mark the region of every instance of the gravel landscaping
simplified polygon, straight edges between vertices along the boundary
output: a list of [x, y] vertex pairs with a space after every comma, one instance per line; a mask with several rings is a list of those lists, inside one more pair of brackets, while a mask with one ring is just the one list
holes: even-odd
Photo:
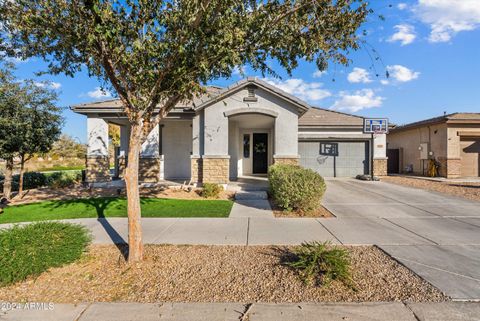
[[480, 183], [442, 182], [434, 181], [423, 179], [414, 178], [399, 176], [390, 176], [386, 177], [382, 177], [382, 181], [416, 188], [420, 188], [465, 198], [471, 200], [480, 201]]
[[126, 264], [118, 249], [113, 246], [91, 246], [89, 252], [78, 262], [59, 268], [54, 268], [38, 277], [0, 289], [0, 301], [22, 302], [27, 301], [52, 302], [81, 302], [104, 301], [144, 302], [268, 302], [371, 301], [444, 301], [448, 299], [432, 286], [386, 255], [376, 247], [348, 247], [351, 256], [353, 277], [356, 290], [335, 281], [328, 287], [308, 286], [300, 281], [296, 272], [279, 263], [289, 248], [264, 246], [165, 246], [146, 246], [144, 262], [132, 265]]
[[327, 218], [331, 217], [335, 217], [330, 211], [325, 208], [326, 207], [321, 206], [316, 210], [306, 212], [294, 211], [288, 211], [282, 210], [277, 207], [271, 202], [271, 204], [273, 211], [275, 217], [285, 218], [318, 217]]

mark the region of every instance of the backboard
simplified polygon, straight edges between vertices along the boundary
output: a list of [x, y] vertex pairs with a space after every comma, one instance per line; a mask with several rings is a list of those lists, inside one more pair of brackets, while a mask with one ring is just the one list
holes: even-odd
[[364, 121], [364, 133], [379, 134], [384, 134], [388, 133], [388, 119], [386, 118], [365, 118]]

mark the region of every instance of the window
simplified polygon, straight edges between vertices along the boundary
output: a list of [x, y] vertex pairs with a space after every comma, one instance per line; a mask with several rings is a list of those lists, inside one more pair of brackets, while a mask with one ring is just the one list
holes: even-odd
[[245, 158], [249, 158], [250, 156], [250, 134], [244, 134], [243, 137], [243, 157]]

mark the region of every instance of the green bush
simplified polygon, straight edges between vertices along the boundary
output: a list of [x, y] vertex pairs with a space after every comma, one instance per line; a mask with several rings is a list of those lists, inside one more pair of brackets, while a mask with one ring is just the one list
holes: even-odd
[[308, 284], [312, 284], [313, 280], [318, 285], [329, 285], [331, 281], [336, 280], [340, 281], [345, 284], [353, 287], [353, 283], [350, 272], [350, 258], [347, 250], [332, 245], [328, 242], [323, 243], [315, 242], [310, 243], [304, 243], [299, 247], [293, 250], [293, 258], [283, 264], [292, 268], [298, 272], [301, 280]]
[[223, 187], [220, 185], [212, 183], [204, 183], [203, 186], [202, 193], [201, 191], [201, 196], [205, 198], [218, 198], [222, 190], [223, 192]]
[[69, 187], [81, 181], [81, 172], [79, 171], [60, 171], [58, 172], [54, 172], [45, 174], [47, 178], [47, 186], [54, 188], [62, 188]]
[[0, 230], [0, 286], [4, 286], [24, 280], [30, 276], [37, 276], [53, 267], [58, 267], [75, 261], [81, 257], [91, 240], [91, 238], [85, 227], [78, 225], [55, 222], [43, 222], [20, 226], [15, 226], [9, 229]]
[[[60, 171], [58, 172], [45, 173], [37, 172], [26, 172], [24, 175], [24, 190], [32, 189], [42, 187], [48, 186], [54, 188], [60, 188], [72, 186], [74, 184], [81, 181], [81, 171]], [[18, 191], [19, 187], [19, 175], [14, 175], [12, 179], [12, 191]], [[0, 191], [3, 191], [3, 183], [0, 183]], [[0, 181], [3, 181], [4, 177], [0, 175]]]
[[310, 211], [319, 208], [321, 200], [326, 189], [324, 179], [317, 173], [312, 170], [303, 168], [295, 165], [288, 165], [279, 164], [269, 167], [268, 176], [270, 187], [270, 191], [275, 202], [281, 209], [289, 210]]

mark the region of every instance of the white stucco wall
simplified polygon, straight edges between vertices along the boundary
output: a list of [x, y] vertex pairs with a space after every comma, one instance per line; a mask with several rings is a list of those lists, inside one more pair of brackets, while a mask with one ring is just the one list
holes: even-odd
[[104, 119], [96, 117], [96, 115], [92, 115], [87, 117], [87, 156], [108, 156], [108, 123]]
[[374, 135], [374, 147], [373, 145], [374, 150], [373, 157], [379, 159], [386, 158], [386, 145], [387, 147], [386, 138], [386, 134], [377, 134], [379, 135]]
[[141, 153], [141, 157], [158, 157], [159, 155], [159, 125], [158, 125], [153, 128], [153, 130], [148, 134], [147, 138], [143, 144], [142, 143]]
[[192, 150], [192, 121], [166, 121], [161, 123], [164, 125], [162, 133], [163, 133], [162, 146], [164, 161], [164, 175], [165, 179], [189, 179], [191, 171], [191, 162], [190, 158]]
[[275, 141], [273, 146], [275, 155], [284, 156], [294, 156], [298, 155], [298, 119], [297, 108], [290, 103], [285, 101], [276, 96], [259, 88], [255, 90], [257, 102], [244, 102], [243, 98], [248, 96], [248, 89], [243, 89], [220, 101], [205, 108], [204, 113], [204, 126], [205, 132], [204, 151], [205, 155], [229, 155], [228, 138], [229, 132], [228, 128], [229, 124], [228, 119], [223, 112], [239, 109], [258, 108], [274, 111], [277, 114], [274, 131]]

